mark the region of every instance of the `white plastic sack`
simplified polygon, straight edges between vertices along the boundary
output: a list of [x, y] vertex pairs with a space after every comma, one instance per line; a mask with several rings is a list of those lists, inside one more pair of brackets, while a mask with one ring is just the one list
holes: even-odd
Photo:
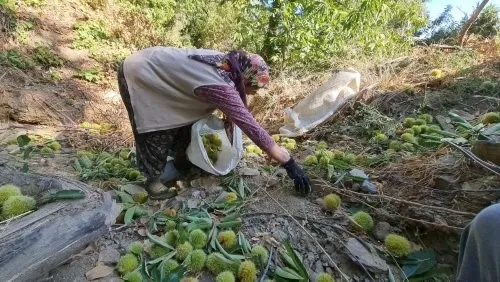
[[[200, 120], [193, 124], [191, 132], [191, 142], [187, 149], [188, 158], [193, 164], [207, 172], [216, 175], [225, 175], [235, 168], [242, 157], [243, 153], [243, 149], [242, 130], [235, 125], [233, 125], [233, 138], [232, 145], [225, 131], [224, 122], [212, 114], [208, 117]], [[202, 136], [208, 134], [218, 134], [222, 142], [222, 147], [217, 159], [216, 163], [212, 164], [203, 145]]]
[[290, 137], [300, 136], [318, 125], [330, 117], [343, 105], [350, 99], [354, 97], [359, 91], [361, 77], [359, 73], [354, 71], [346, 71], [333, 74], [331, 78], [321, 86], [298, 103], [293, 109], [285, 108], [285, 125], [280, 128], [280, 135]]

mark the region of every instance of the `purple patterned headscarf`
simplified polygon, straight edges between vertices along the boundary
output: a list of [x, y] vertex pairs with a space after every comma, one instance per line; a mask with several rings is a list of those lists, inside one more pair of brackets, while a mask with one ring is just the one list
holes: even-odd
[[212, 65], [217, 67], [218, 72], [224, 79], [228, 83], [236, 87], [244, 104], [247, 105], [246, 100], [246, 94], [245, 90], [247, 86], [262, 88], [267, 88], [269, 81], [269, 69], [266, 63], [261, 56], [243, 51], [232, 51], [224, 55], [193, 55], [189, 58]]

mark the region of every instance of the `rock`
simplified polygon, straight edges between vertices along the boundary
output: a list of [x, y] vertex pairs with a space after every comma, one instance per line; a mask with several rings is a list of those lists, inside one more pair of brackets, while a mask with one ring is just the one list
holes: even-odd
[[109, 265], [113, 265], [117, 263], [118, 262], [120, 257], [120, 253], [115, 249], [111, 248], [105, 248], [100, 252], [98, 261], [101, 263]]
[[219, 192], [223, 191], [223, 187], [219, 186], [212, 186], [206, 189], [206, 190], [208, 194], [212, 194], [210, 195], [221, 193]]
[[318, 259], [314, 265], [314, 270], [316, 273], [320, 273], [324, 272], [324, 270], [323, 263], [319, 260]]
[[10, 153], [11, 153], [11, 154], [16, 152], [20, 149], [18, 145], [12, 145], [14, 144], [6, 146], [5, 150]]
[[105, 277], [113, 273], [115, 268], [113, 267], [108, 266], [99, 264], [94, 268], [87, 272], [85, 275], [88, 281], [89, 280], [93, 280]]
[[146, 192], [147, 194], [147, 192], [144, 187], [138, 185], [132, 184], [125, 184], [123, 185], [119, 185], [120, 188], [131, 195], [133, 195]]
[[361, 185], [359, 183], [355, 182], [351, 185], [351, 190], [355, 192], [357, 192], [361, 190]]
[[96, 281], [98, 282], [122, 282], [123, 280], [121, 278], [117, 277], [104, 277], [106, 278], [102, 278], [98, 280]]
[[375, 226], [373, 230], [373, 234], [376, 239], [380, 241], [384, 241], [386, 236], [391, 232], [391, 226], [389, 223], [385, 222], [378, 222]]
[[288, 235], [283, 231], [281, 229], [277, 229], [273, 231], [273, 234], [272, 234], [275, 239], [280, 242], [283, 242], [288, 239]]
[[187, 202], [187, 207], [190, 209], [194, 209], [198, 207], [201, 203], [202, 202], [198, 199], [189, 199]]
[[286, 176], [287, 174], [286, 169], [282, 168], [280, 168], [276, 170], [275, 175], [278, 176]]
[[456, 189], [457, 187], [458, 178], [455, 177], [451, 175], [437, 175], [435, 179], [435, 187], [442, 190], [447, 190]]
[[349, 171], [349, 174], [354, 177], [364, 179], [369, 179], [368, 175], [363, 171], [358, 169], [351, 169], [353, 170]]
[[245, 167], [240, 170], [240, 175], [249, 176], [259, 176], [260, 174], [259, 170], [255, 168], [253, 168]]
[[377, 186], [369, 181], [368, 180], [364, 180], [360, 187], [361, 191], [368, 193], [373, 193], [373, 194], [377, 193]]
[[475, 119], [475, 117], [474, 115], [462, 110], [461, 110], [456, 109], [452, 110], [452, 112], [464, 118], [465, 120], [470, 121]]
[[[348, 238], [347, 247], [348, 254], [353, 261], [357, 263], [362, 265], [370, 271], [376, 273], [386, 273], [388, 270], [388, 266], [386, 262], [378, 256], [375, 250], [371, 251], [366, 248], [365, 245], [355, 238]], [[373, 248], [370, 244], [370, 248], [374, 249]]]

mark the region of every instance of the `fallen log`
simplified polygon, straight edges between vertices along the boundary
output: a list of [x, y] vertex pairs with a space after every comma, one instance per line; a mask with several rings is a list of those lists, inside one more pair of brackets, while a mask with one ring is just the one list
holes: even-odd
[[22, 217], [3, 221], [0, 225], [0, 281], [35, 281], [45, 275], [51, 270], [69, 259], [72, 255], [80, 251], [97, 238], [108, 231], [110, 226], [114, 223], [120, 209], [109, 193], [97, 190], [81, 182], [54, 176], [46, 176], [24, 173], [0, 165], [0, 185], [13, 184], [19, 187], [24, 195], [31, 196], [38, 200], [51, 193], [63, 190], [75, 189], [85, 192], [85, 198], [80, 200], [51, 202], [41, 206], [35, 211]]

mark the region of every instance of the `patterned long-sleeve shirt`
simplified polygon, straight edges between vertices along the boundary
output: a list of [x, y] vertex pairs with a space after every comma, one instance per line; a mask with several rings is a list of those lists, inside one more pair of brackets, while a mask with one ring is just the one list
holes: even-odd
[[199, 97], [204, 99], [214, 107], [220, 110], [236, 124], [254, 143], [264, 151], [267, 152], [275, 145], [275, 141], [273, 139], [262, 127], [255, 119], [244, 104], [239, 95], [239, 92], [234, 87], [221, 85], [213, 85], [209, 86], [202, 86], [195, 89], [195, 94]]

